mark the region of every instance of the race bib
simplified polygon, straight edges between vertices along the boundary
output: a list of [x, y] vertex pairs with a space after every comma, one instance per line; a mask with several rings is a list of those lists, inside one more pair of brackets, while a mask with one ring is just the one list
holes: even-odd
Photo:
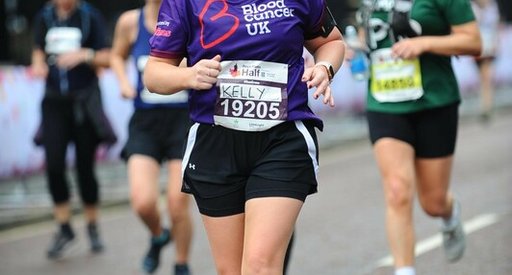
[[288, 104], [287, 95], [288, 65], [280, 63], [261, 61], [238, 60], [236, 61], [225, 61], [221, 62], [222, 69], [217, 82], [218, 94], [215, 106], [214, 117], [214, 123], [228, 128], [244, 131], [263, 131], [271, 128], [285, 121], [287, 117], [287, 108]]
[[57, 54], [55, 55], [77, 51], [81, 48], [82, 31], [78, 28], [72, 27], [51, 27], [47, 33], [45, 39], [46, 43], [45, 50], [47, 54]]
[[[177, 93], [169, 95], [163, 95], [161, 94], [151, 93], [145, 86], [140, 93], [140, 98], [144, 103], [153, 104], [158, 104], [181, 103], [186, 103], [188, 100], [188, 91], [181, 91]], [[142, 74], [147, 63], [149, 56], [141, 56], [137, 58], [136, 63], [137, 70]]]
[[386, 48], [377, 50], [371, 54], [371, 60], [372, 64], [371, 69], [371, 92], [373, 97], [380, 102], [399, 102], [415, 100], [421, 97], [424, 93], [422, 85], [420, 65], [419, 59], [406, 60], [392, 57], [390, 48]]

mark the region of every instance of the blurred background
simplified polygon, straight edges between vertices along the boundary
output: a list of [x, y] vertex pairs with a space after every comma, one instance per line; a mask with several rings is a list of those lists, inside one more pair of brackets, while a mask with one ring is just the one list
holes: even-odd
[[[0, 6], [0, 64], [22, 64], [27, 65], [30, 61], [32, 21], [36, 13], [48, 0], [2, 0]], [[91, 0], [89, 2], [98, 8], [103, 14], [107, 21], [107, 26], [110, 34], [112, 34], [115, 22], [119, 14], [125, 10], [138, 7], [144, 2], [140, 0], [109, 1]], [[348, 25], [355, 24], [354, 15], [360, 0], [326, 0], [340, 27], [343, 29]], [[503, 22], [512, 23], [512, 2], [508, 0], [498, 0], [501, 15]]]
[[[30, 63], [30, 59], [32, 39], [32, 21], [36, 14], [48, 1], [46, 0], [0, 0], [0, 11], [0, 64], [19, 64], [26, 65]], [[90, 3], [101, 11], [107, 22], [108, 33], [110, 39], [113, 32], [115, 22], [121, 12], [141, 6], [145, 2], [140, 0], [106, 1], [92, 0], [88, 3]]]

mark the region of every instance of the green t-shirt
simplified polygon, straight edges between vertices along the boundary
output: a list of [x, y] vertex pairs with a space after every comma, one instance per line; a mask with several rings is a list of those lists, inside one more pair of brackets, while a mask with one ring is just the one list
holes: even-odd
[[[372, 77], [370, 77], [366, 108], [370, 111], [376, 111], [392, 113], [408, 113], [436, 107], [444, 106], [461, 101], [457, 82], [452, 67], [450, 57], [427, 53], [420, 56], [419, 65], [421, 72], [421, 84], [423, 91], [423, 95], [416, 99], [399, 102], [378, 102], [372, 94]], [[411, 18], [420, 24], [422, 31], [421, 35], [446, 35], [450, 33], [451, 26], [463, 24], [475, 20], [469, 0], [415, 0], [411, 12]], [[393, 43], [390, 36], [388, 18], [390, 11], [394, 4], [395, 0], [366, 0], [366, 9], [369, 5], [374, 8], [370, 18], [370, 28], [366, 30], [368, 43], [372, 52], [376, 50], [391, 47]]]

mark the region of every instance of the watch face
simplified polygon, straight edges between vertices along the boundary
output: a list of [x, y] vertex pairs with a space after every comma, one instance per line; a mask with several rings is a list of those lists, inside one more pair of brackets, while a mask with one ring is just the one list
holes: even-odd
[[330, 65], [326, 66], [328, 70], [328, 74], [329, 80], [332, 80], [334, 76], [334, 71], [333, 66], [329, 64]]
[[329, 66], [329, 70], [330, 76], [329, 74], [330, 81], [334, 76], [334, 71], [333, 66]]

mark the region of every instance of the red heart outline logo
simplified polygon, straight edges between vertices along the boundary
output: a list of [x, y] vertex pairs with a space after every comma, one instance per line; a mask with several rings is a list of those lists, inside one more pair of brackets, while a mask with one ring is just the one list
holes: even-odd
[[[235, 32], [239, 25], [239, 18], [232, 14], [227, 13], [228, 7], [226, 0], [208, 0], [202, 10], [199, 16], [199, 22], [201, 27], [200, 34], [200, 39], [201, 45], [204, 49], [208, 49], [213, 47], [226, 40]], [[205, 44], [204, 37], [205, 23], [205, 19], [213, 22], [220, 19], [225, 17], [229, 17], [234, 19], [233, 26], [229, 30], [219, 37], [211, 42]], [[205, 14], [210, 10], [210, 7], [216, 2], [220, 2], [224, 5], [222, 9], [216, 14], [208, 18], [205, 18]]]

